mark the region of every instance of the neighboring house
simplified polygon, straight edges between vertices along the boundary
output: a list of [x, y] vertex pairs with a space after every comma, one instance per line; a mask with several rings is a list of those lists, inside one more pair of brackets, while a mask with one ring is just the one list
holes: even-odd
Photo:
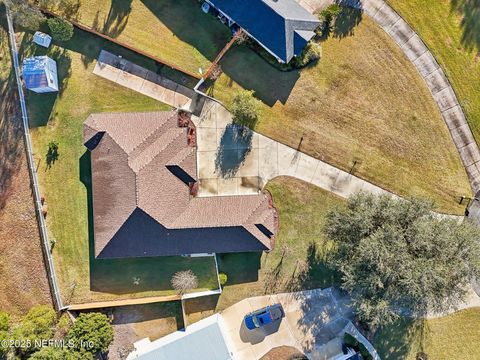
[[264, 48], [281, 62], [287, 63], [295, 56], [300, 55], [303, 49], [311, 38], [315, 36], [314, 30], [320, 25], [320, 21], [294, 0], [207, 0], [205, 1], [227, 18], [230, 25], [235, 23], [245, 31], [249, 36], [255, 40]]
[[127, 360], [141, 359], [142, 360], [189, 360], [193, 359], [206, 360], [229, 360], [233, 359], [233, 355], [230, 349], [229, 342], [223, 331], [222, 319], [218, 313], [199, 321], [189, 326], [183, 331], [177, 331], [152, 342], [147, 338], [134, 343], [135, 350], [128, 355]]
[[84, 142], [91, 153], [95, 256], [101, 258], [184, 255], [214, 253], [268, 251], [273, 248], [278, 225], [276, 212], [269, 194], [215, 197], [196, 197], [197, 181], [197, 165], [195, 127], [186, 112], [169, 111], [165, 112], [91, 114], [84, 124]]
[[52, 59], [46, 56], [35, 56], [37, 57], [25, 58], [23, 61], [23, 77], [26, 88], [37, 93], [53, 92], [58, 91], [58, 83], [56, 62]]

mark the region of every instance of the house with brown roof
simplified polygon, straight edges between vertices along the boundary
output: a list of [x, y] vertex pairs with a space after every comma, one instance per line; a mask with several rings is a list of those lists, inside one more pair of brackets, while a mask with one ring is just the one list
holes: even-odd
[[278, 223], [277, 212], [273, 206], [271, 196], [266, 193], [255, 195], [204, 197], [197, 197], [197, 158], [195, 140], [195, 127], [187, 113], [175, 111], [164, 112], [91, 114], [84, 123], [84, 143], [91, 155], [95, 251], [97, 258], [110, 258], [183, 255], [214, 253], [269, 251], [274, 247]]

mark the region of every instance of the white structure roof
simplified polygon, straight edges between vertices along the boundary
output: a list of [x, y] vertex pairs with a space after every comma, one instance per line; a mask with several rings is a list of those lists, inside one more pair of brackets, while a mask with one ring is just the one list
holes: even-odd
[[45, 33], [43, 33], [39, 31], [36, 31], [34, 35], [33, 40], [35, 43], [46, 48], [47, 48], [50, 46], [52, 38], [51, 36]]
[[198, 322], [188, 326], [186, 330], [173, 333], [152, 342], [148, 339], [142, 339], [134, 344], [135, 350], [127, 356], [127, 360], [133, 360], [137, 359], [142, 360], [189, 360], [193, 359], [200, 360], [231, 360], [233, 356], [228, 346], [220, 325], [221, 318], [217, 313]]

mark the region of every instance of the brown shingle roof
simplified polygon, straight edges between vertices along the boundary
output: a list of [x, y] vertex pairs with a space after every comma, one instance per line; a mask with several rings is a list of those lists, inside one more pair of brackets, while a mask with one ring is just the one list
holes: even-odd
[[188, 127], [178, 127], [178, 112], [165, 112], [92, 114], [84, 123], [84, 139], [86, 147], [91, 151], [95, 246], [95, 255], [101, 257], [156, 256], [211, 252], [227, 252], [272, 250], [275, 236], [268, 236], [276, 233], [276, 211], [271, 205], [269, 194], [199, 198], [191, 196], [190, 188], [185, 179], [197, 179], [196, 148], [187, 142], [188, 130], [193, 128], [193, 122]]

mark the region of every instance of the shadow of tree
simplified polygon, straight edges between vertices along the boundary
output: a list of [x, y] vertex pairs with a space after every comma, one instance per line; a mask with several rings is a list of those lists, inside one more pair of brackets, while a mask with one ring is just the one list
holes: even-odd
[[317, 40], [321, 42], [326, 41], [330, 37], [341, 39], [346, 37], [353, 36], [355, 27], [359, 25], [362, 20], [363, 16], [363, 12], [357, 9], [343, 5], [344, 1], [340, 0], [336, 2], [340, 5], [340, 11], [334, 20], [333, 24], [328, 25], [323, 28], [321, 34], [317, 36]]
[[9, 189], [14, 175], [19, 171], [21, 164], [20, 158], [23, 156], [23, 135], [20, 110], [18, 104], [18, 97], [16, 91], [15, 78], [13, 68], [5, 82], [0, 78], [0, 170], [0, 209], [4, 209], [9, 193]]
[[245, 127], [244, 126], [231, 123], [226, 126], [218, 147], [215, 162], [216, 170], [222, 177], [227, 178], [234, 176], [237, 172], [239, 168], [244, 162], [246, 157], [251, 150], [251, 147], [253, 132]]
[[373, 340], [373, 344], [382, 359], [404, 359], [410, 354], [419, 352], [424, 350], [424, 335], [428, 330], [428, 324], [423, 320], [417, 320], [409, 318], [402, 318], [390, 325], [382, 327], [376, 332]]
[[75, 20], [78, 19], [79, 11], [81, 4], [80, 0], [76, 0], [72, 1], [66, 1], [62, 2], [58, 10], [59, 10], [60, 14], [64, 15], [67, 19], [71, 19]]
[[197, 50], [206, 58], [211, 61], [216, 57], [218, 53], [228, 41], [231, 36], [231, 32], [223, 24], [210, 14], [206, 14], [201, 11], [199, 2], [193, 0], [141, 0], [148, 9], [167, 27], [181, 40], [191, 45]]
[[322, 346], [328, 348], [331, 341], [343, 335], [343, 330], [353, 318], [353, 313], [349, 306], [349, 299], [346, 294], [335, 289], [329, 289], [325, 290], [313, 290], [309, 292], [294, 293], [293, 296], [300, 304], [300, 309], [303, 315], [297, 320], [297, 327], [306, 335], [301, 344], [303, 352], [310, 353], [312, 358], [323, 358], [322, 354], [316, 353], [317, 349]]
[[458, 13], [462, 15], [461, 26], [463, 30], [462, 39], [462, 43], [468, 50], [472, 50], [476, 48], [480, 54], [480, 0], [451, 0], [451, 10]]
[[114, 38], [118, 37], [124, 30], [126, 28], [132, 8], [131, 6], [132, 0], [112, 0], [108, 15], [102, 25], [100, 19], [100, 13], [101, 12], [97, 11], [92, 25], [93, 29], [111, 37]]
[[341, 10], [336, 19], [332, 34], [334, 38], [342, 38], [354, 35], [354, 31], [355, 27], [359, 25], [362, 20], [363, 12], [346, 6], [341, 6]]
[[320, 252], [318, 246], [315, 242], [311, 242], [307, 250], [307, 258], [308, 270], [299, 277], [300, 284], [300, 288], [304, 289], [317, 288], [325, 288], [335, 286], [340, 286], [341, 282], [341, 274], [334, 269], [330, 263], [330, 254], [324, 254]]
[[48, 149], [46, 155], [46, 170], [51, 168], [51, 167], [58, 159], [59, 158], [58, 145], [56, 142], [52, 141], [48, 146]]

